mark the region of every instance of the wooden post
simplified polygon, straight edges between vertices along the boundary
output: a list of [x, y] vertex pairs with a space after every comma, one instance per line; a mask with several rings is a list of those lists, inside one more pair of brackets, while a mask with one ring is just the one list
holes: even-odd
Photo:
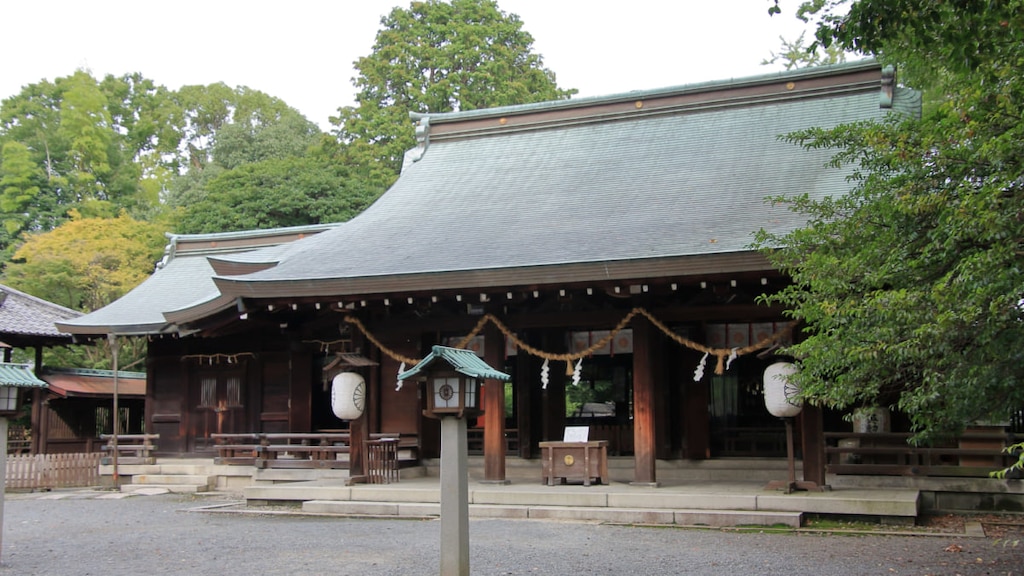
[[[490, 380], [485, 383], [484, 406], [484, 483], [507, 483], [505, 463], [506, 459], [505, 424], [505, 398], [504, 381]], [[500, 368], [504, 366], [504, 335], [492, 322], [484, 330], [484, 339], [485, 343], [484, 360], [489, 366]]]
[[822, 487], [826, 485], [825, 459], [825, 444], [823, 426], [823, 417], [821, 408], [804, 404], [800, 416], [802, 451], [803, 456], [802, 463], [804, 481]]
[[368, 425], [369, 415], [365, 409], [363, 413], [358, 419], [350, 421], [349, 434], [349, 472], [351, 477], [365, 477], [368, 472], [366, 465], [365, 449], [366, 443], [369, 439], [369, 432]]
[[634, 440], [635, 467], [633, 484], [640, 485], [657, 486], [656, 469], [656, 424], [655, 419], [657, 399], [655, 397], [656, 388], [654, 378], [652, 346], [654, 341], [652, 326], [646, 318], [639, 316], [632, 321], [634, 353], [633, 368], [634, 386], [633, 390]]

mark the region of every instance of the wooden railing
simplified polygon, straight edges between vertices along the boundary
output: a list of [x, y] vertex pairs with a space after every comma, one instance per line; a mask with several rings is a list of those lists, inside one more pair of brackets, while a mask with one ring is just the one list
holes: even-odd
[[[467, 430], [467, 449], [469, 454], [479, 455], [484, 453], [484, 442], [485, 428], [471, 428]], [[506, 454], [513, 454], [518, 453], [519, 445], [518, 430], [513, 428], [505, 428], [505, 436]]]
[[1006, 453], [1004, 447], [1012, 443], [1005, 433], [968, 432], [956, 439], [928, 446], [913, 446], [908, 443], [910, 433], [825, 433], [827, 468], [829, 473], [840, 475], [873, 475], [987, 477], [991, 471], [1003, 469], [1016, 460], [1017, 456]]
[[94, 486], [100, 484], [99, 467], [101, 454], [97, 452], [89, 453], [40, 454], [34, 455], [9, 455], [6, 462], [6, 488], [13, 490], [46, 490], [59, 488]]
[[[349, 432], [315, 432], [311, 433], [267, 433], [211, 434], [216, 452], [215, 464], [247, 465], [259, 468], [301, 468], [348, 469], [351, 440]], [[369, 436], [371, 442], [387, 439], [396, 440], [392, 447], [396, 461], [418, 460], [418, 441], [416, 436], [396, 433], [374, 433]]]
[[99, 437], [107, 443], [100, 448], [106, 455], [102, 457], [101, 464], [108, 465], [113, 463], [113, 454], [116, 450], [118, 464], [130, 465], [147, 464], [155, 463], [154, 453], [157, 448], [156, 443], [159, 438], [159, 434], [120, 434], [116, 436], [104, 434]]

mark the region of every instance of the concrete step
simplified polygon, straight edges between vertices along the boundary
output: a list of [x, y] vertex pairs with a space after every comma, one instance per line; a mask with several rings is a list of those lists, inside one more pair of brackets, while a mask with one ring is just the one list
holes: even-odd
[[[601, 507], [506, 505], [494, 504], [470, 504], [469, 517], [485, 518], [537, 519], [617, 523], [724, 527], [739, 526], [782, 526], [798, 528], [802, 521], [802, 513], [796, 512], [738, 510], [699, 510]], [[403, 502], [310, 500], [302, 504], [302, 511], [315, 514], [411, 517], [440, 517], [440, 504], [431, 502]]]

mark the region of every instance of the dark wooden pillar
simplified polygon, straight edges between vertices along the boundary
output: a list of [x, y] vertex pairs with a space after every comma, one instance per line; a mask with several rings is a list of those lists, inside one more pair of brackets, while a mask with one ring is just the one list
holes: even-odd
[[801, 430], [803, 478], [805, 482], [812, 482], [820, 487], [826, 485], [825, 458], [825, 444], [823, 426], [823, 417], [821, 408], [804, 404], [799, 419]]
[[646, 318], [638, 316], [632, 321], [634, 350], [633, 361], [633, 396], [635, 468], [633, 484], [657, 485], [656, 472], [657, 437], [656, 430], [656, 417], [657, 405], [654, 363], [656, 357], [652, 348], [657, 345], [654, 328]]
[[[708, 410], [709, 400], [709, 389], [708, 380], [710, 376], [706, 374], [701, 381], [694, 382], [691, 377], [686, 385], [687, 392], [684, 406], [685, 420], [684, 427], [685, 443], [684, 458], [698, 460], [710, 458], [710, 419]], [[699, 359], [693, 361], [691, 365], [696, 365]]]
[[30, 416], [31, 426], [30, 454], [37, 454], [44, 453], [45, 447], [48, 440], [48, 407], [44, 404], [48, 393], [42, 389], [32, 389], [33, 396]]
[[[505, 460], [506, 456], [505, 429], [505, 405], [504, 382], [497, 380], [489, 380], [485, 382], [484, 405], [484, 482], [506, 482]], [[484, 361], [493, 368], [502, 370], [504, 366], [504, 336], [492, 322], [484, 328]]]
[[516, 396], [515, 400], [516, 404], [519, 456], [523, 458], [531, 458], [533, 454], [533, 448], [537, 443], [536, 432], [539, 428], [538, 424], [542, 419], [539, 409], [540, 403], [536, 401], [540, 394], [540, 388], [536, 381], [540, 366], [539, 359], [520, 350], [516, 358], [516, 381], [515, 386]]
[[[566, 366], [564, 362], [553, 361], [548, 363], [548, 386], [542, 392], [544, 407], [542, 441], [559, 441], [563, 439], [566, 420]], [[560, 329], [553, 329], [544, 331], [541, 349], [555, 353], [560, 353], [565, 351], [567, 344], [564, 331]], [[539, 369], [536, 378], [540, 380]]]
[[350, 439], [349, 466], [349, 473], [350, 477], [363, 477], [366, 475], [365, 462], [365, 446], [370, 437], [368, 422], [369, 418], [368, 412], [364, 410], [364, 413], [357, 419], [350, 421], [349, 429]]

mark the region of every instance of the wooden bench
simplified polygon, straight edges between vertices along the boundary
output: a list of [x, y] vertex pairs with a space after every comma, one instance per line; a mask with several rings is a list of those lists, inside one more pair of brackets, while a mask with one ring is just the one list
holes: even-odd
[[118, 464], [134, 465], [139, 464], [155, 464], [153, 453], [157, 448], [155, 443], [159, 438], [159, 434], [128, 434], [120, 435], [104, 434], [99, 437], [107, 443], [100, 448], [109, 455], [101, 457], [101, 464], [108, 465], [113, 464], [113, 454], [116, 454]]

